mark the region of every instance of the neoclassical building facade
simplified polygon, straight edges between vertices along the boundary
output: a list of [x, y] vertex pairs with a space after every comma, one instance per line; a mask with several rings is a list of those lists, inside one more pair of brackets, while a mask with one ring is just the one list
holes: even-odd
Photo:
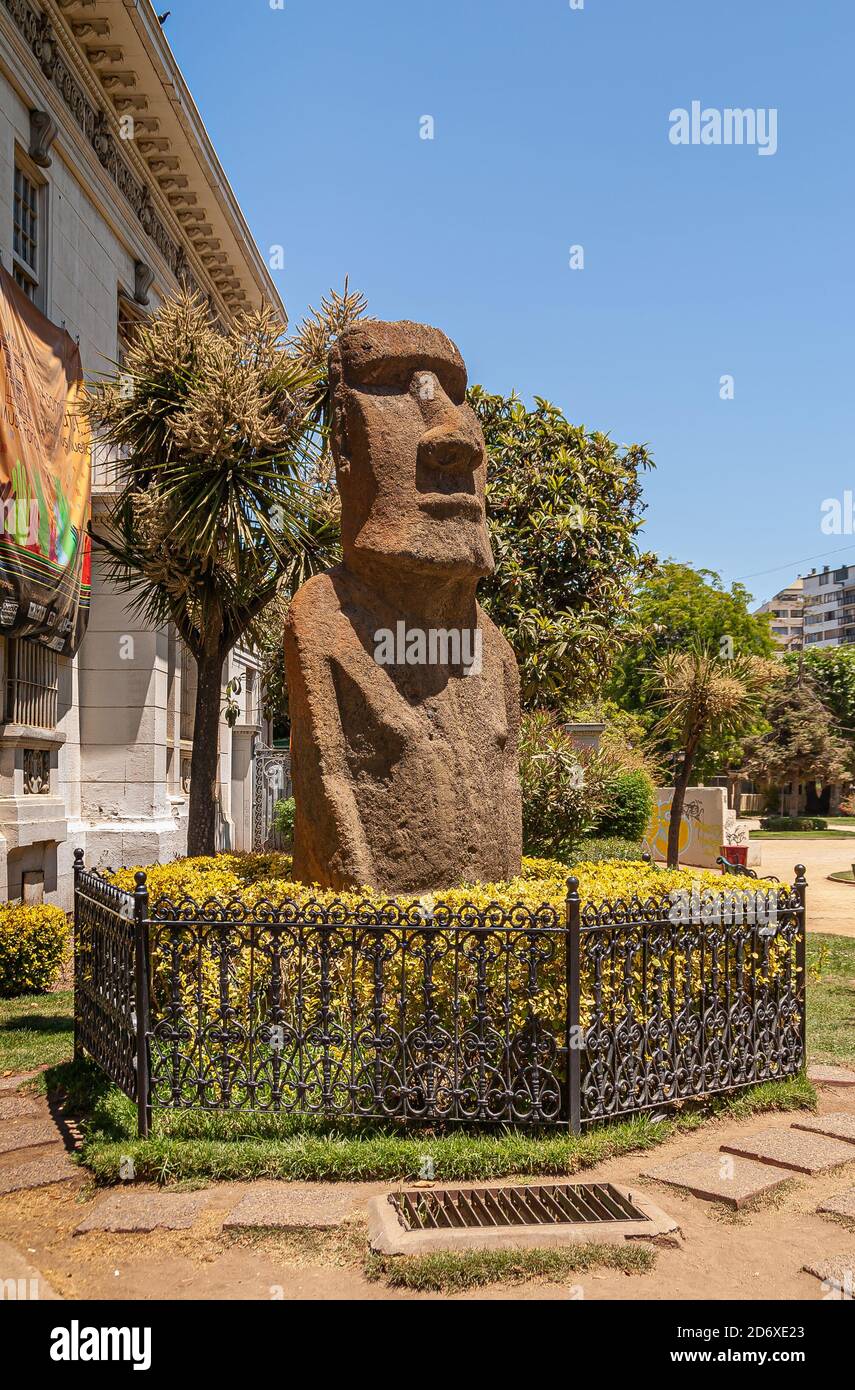
[[[0, 0], [0, 260], [41, 312], [78, 342], [87, 380], [113, 368], [136, 321], [182, 283], [197, 289], [223, 323], [241, 309], [267, 301], [285, 315], [265, 260], [257, 249], [149, 0]], [[25, 639], [0, 636], [0, 899], [47, 900], [70, 906], [74, 849], [83, 848], [88, 864], [113, 865], [167, 860], [185, 849], [195, 667], [172, 629], [148, 629], [129, 613], [128, 600], [102, 576], [95, 554], [89, 627], [76, 656], [67, 659]], [[222, 682], [241, 675], [241, 711], [234, 728], [221, 726], [221, 843], [236, 848], [250, 847], [253, 739], [261, 729], [258, 672], [252, 655], [238, 650], [232, 656]], [[113, 465], [95, 447], [92, 460], [93, 510], [96, 517], [109, 501]]]

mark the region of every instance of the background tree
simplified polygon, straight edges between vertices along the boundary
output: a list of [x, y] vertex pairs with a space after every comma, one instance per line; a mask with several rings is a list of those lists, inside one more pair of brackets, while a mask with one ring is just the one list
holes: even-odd
[[855, 645], [825, 648], [813, 647], [799, 653], [788, 654], [784, 659], [786, 665], [794, 674], [801, 670], [832, 717], [834, 731], [848, 748], [847, 770], [855, 773]]
[[259, 617], [284, 585], [293, 585], [324, 560], [325, 527], [316, 507], [320, 458], [323, 454], [324, 381], [316, 357], [317, 324], [309, 323], [305, 337], [283, 342], [284, 327], [267, 308], [239, 318], [223, 333], [214, 326], [202, 301], [184, 292], [163, 305], [138, 329], [120, 373], [92, 390], [88, 409], [101, 438], [121, 458], [117, 498], [102, 531], [92, 536], [106, 556], [111, 579], [134, 594], [134, 608], [155, 626], [171, 621], [196, 661], [197, 681], [188, 829], [188, 854], [209, 854], [215, 851], [218, 804], [218, 744], [223, 663], [235, 644], [260, 640]]
[[620, 447], [603, 434], [570, 424], [558, 408], [537, 397], [530, 412], [515, 394], [506, 399], [474, 385], [468, 396], [482, 424], [488, 450], [487, 514], [497, 573], [479, 587], [479, 598], [510, 641], [520, 665], [523, 706], [564, 710], [570, 702], [596, 693], [622, 642], [621, 624], [629, 615], [634, 588], [652, 558], [639, 553], [637, 542], [644, 510], [640, 478], [652, 462], [644, 446]]
[[[805, 662], [795, 669], [788, 671], [770, 697], [767, 708], [768, 731], [749, 739], [745, 745], [745, 768], [751, 775], [781, 787], [788, 783], [798, 784], [804, 778], [824, 783], [834, 782], [846, 778], [851, 763], [852, 747], [838, 736], [833, 715], [821, 698]], [[779, 808], [783, 811], [783, 791]]]
[[752, 656], [737, 656], [729, 660], [707, 650], [668, 652], [658, 657], [651, 672], [654, 706], [659, 716], [654, 734], [680, 750], [670, 814], [667, 860], [669, 868], [679, 868], [679, 832], [685, 797], [699, 755], [705, 743], [726, 736], [739, 737], [747, 731], [758, 716], [761, 701], [780, 674], [777, 664]]
[[[716, 572], [669, 560], [656, 563], [638, 588], [623, 633], [624, 643], [613, 667], [606, 694], [622, 708], [640, 719], [648, 736], [658, 720], [654, 702], [657, 692], [656, 665], [658, 658], [671, 651], [706, 651], [724, 656], [755, 656], [766, 659], [777, 652], [767, 616], [750, 613], [751, 594], [738, 582], [726, 590]], [[695, 772], [698, 777], [711, 776], [741, 762], [741, 745], [729, 729], [723, 728], [717, 733], [707, 732], [697, 756]], [[657, 737], [663, 759], [674, 764], [683, 750], [658, 728]], [[762, 712], [758, 710], [756, 731], [763, 727]]]

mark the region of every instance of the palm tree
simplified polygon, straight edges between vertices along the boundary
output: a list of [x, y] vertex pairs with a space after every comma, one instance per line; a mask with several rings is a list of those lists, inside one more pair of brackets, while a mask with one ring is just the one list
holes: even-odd
[[782, 673], [774, 662], [751, 656], [737, 656], [729, 660], [702, 649], [694, 651], [668, 652], [657, 659], [651, 673], [658, 692], [653, 703], [662, 712], [653, 732], [675, 741], [681, 750], [670, 813], [667, 859], [668, 868], [679, 868], [679, 832], [685, 797], [697, 756], [705, 738], [729, 735], [738, 737], [748, 732], [760, 714], [762, 698]]
[[107, 572], [114, 582], [135, 594], [133, 605], [142, 618], [158, 626], [171, 620], [198, 665], [188, 827], [188, 855], [215, 852], [218, 802], [218, 745], [223, 663], [236, 643], [256, 641], [260, 616], [279, 594], [325, 563], [324, 528], [314, 516], [315, 481], [325, 449], [324, 335], [360, 316], [365, 302], [345, 288], [345, 297], [334, 295], [292, 341], [283, 341], [284, 325], [266, 308], [241, 316], [223, 333], [212, 323], [205, 303], [185, 291], [164, 303], [139, 329], [120, 370], [89, 392], [89, 413], [102, 441], [120, 458], [117, 496], [103, 531], [92, 536], [107, 556]]

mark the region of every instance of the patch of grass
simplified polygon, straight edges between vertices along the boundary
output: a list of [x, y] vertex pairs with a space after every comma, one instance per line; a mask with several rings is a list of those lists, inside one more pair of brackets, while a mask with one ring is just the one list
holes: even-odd
[[73, 1050], [73, 994], [70, 990], [57, 993], [19, 996], [11, 999], [0, 999], [0, 1074], [27, 1072], [44, 1065], [54, 1066], [70, 1057]]
[[855, 831], [847, 831], [830, 828], [824, 831], [776, 831], [750, 830], [750, 840], [855, 840]]
[[564, 1176], [595, 1166], [611, 1158], [656, 1147], [676, 1133], [695, 1128], [714, 1115], [726, 1113], [748, 1114], [771, 1109], [815, 1108], [815, 1092], [803, 1077], [759, 1087], [756, 1100], [746, 1094], [686, 1106], [661, 1122], [649, 1116], [587, 1130], [581, 1135], [502, 1128], [492, 1131], [412, 1132], [374, 1125], [316, 1120], [309, 1118], [242, 1115], [156, 1115], [154, 1135], [145, 1141], [135, 1138], [136, 1108], [116, 1088], [104, 1083], [87, 1063], [49, 1073], [47, 1082], [81, 1098], [90, 1084], [95, 1088], [88, 1099], [82, 1160], [101, 1186], [118, 1182], [120, 1157], [132, 1155], [138, 1179], [166, 1183], [206, 1180], [393, 1181], [417, 1178], [429, 1158], [437, 1181], [464, 1181], [527, 1175]]
[[369, 1253], [364, 1264], [365, 1276], [373, 1282], [383, 1282], [387, 1287], [426, 1292], [452, 1293], [498, 1283], [517, 1285], [535, 1280], [564, 1282], [567, 1278], [596, 1269], [615, 1269], [630, 1275], [650, 1272], [655, 1263], [655, 1253], [649, 1247], [634, 1242], [618, 1245], [586, 1245], [557, 1249], [473, 1251], [456, 1254], [445, 1252], [420, 1256], [390, 1257]]
[[808, 1052], [811, 1060], [833, 1062], [855, 1060], [855, 939], [834, 935], [809, 933], [807, 939]]

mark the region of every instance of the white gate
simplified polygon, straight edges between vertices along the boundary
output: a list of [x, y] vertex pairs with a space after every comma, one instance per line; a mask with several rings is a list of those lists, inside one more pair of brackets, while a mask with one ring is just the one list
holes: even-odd
[[283, 844], [273, 825], [273, 810], [277, 801], [290, 798], [292, 794], [289, 750], [269, 748], [257, 739], [254, 750], [253, 789], [253, 851], [283, 849]]

